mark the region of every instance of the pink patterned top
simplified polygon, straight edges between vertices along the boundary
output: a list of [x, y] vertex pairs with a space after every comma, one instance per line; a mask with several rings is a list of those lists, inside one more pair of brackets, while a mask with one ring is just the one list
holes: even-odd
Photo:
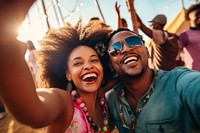
[[80, 107], [75, 103], [74, 104], [74, 111], [73, 118], [68, 128], [65, 132], [66, 133], [94, 133], [94, 130], [90, 127], [90, 123], [88, 122], [86, 117], [84, 113]]

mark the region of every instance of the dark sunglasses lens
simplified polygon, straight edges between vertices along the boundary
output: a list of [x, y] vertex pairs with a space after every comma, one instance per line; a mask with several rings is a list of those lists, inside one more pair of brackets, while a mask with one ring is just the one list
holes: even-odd
[[115, 56], [119, 54], [120, 51], [118, 50], [114, 50], [108, 53], [112, 56]]
[[127, 45], [132, 46], [139, 46], [143, 44], [142, 40], [140, 40], [142, 39], [137, 36], [132, 36], [127, 38], [126, 37], [125, 41]]
[[109, 51], [118, 51], [122, 50], [122, 44], [119, 42], [117, 42], [113, 44], [109, 47]]
[[119, 53], [122, 49], [122, 44], [119, 42], [117, 42], [113, 44], [109, 47], [109, 54], [112, 56], [116, 56], [118, 53], [119, 55]]

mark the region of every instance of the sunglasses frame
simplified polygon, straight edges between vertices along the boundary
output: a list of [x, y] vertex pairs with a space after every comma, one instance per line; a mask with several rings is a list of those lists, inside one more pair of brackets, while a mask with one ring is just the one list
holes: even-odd
[[[108, 50], [107, 51], [111, 56], [115, 56], [119, 54], [123, 49], [123, 46], [126, 45], [129, 47], [137, 47], [143, 45], [144, 43], [141, 36], [136, 36], [132, 35], [134, 36], [130, 36], [126, 38], [122, 41], [120, 41], [116, 42], [109, 46]], [[128, 42], [127, 39], [131, 38], [135, 37], [133, 38], [137, 37], [137, 40], [139, 38], [141, 43], [136, 44], [132, 45], [131, 45], [128, 43], [126, 42]], [[115, 44], [118, 44], [116, 43], [120, 43], [121, 47], [120, 45], [120, 49], [114, 48], [112, 49], [114, 50], [110, 50], [110, 47]], [[116, 52], [115, 55], [110, 54], [113, 52]], [[125, 43], [122, 43], [123, 42]]]

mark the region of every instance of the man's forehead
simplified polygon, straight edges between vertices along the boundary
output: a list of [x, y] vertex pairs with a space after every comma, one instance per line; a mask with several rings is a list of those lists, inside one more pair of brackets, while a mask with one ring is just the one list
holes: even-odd
[[126, 38], [130, 36], [139, 36], [133, 33], [134, 32], [126, 31], [121, 31], [112, 36], [112, 38], [110, 40], [109, 45], [115, 42], [120, 41], [121, 41]]

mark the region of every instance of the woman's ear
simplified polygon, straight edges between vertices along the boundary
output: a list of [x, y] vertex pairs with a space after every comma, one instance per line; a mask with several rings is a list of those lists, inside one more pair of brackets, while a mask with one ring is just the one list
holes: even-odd
[[66, 77], [68, 80], [69, 81], [73, 80], [72, 79], [71, 74], [68, 72], [70, 71], [66, 71]]

